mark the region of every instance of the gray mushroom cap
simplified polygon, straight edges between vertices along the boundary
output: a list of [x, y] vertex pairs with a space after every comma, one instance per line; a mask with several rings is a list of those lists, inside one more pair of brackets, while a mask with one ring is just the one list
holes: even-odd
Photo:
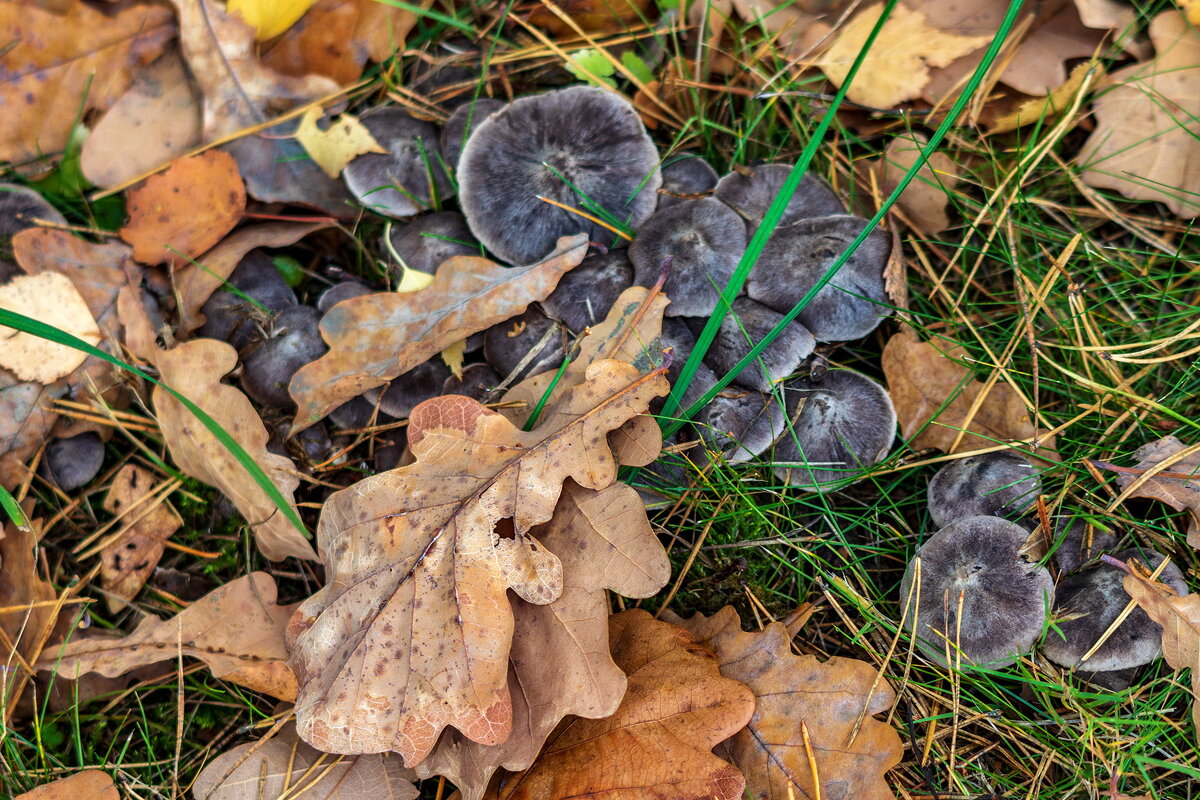
[[1061, 539], [1053, 553], [1053, 560], [1061, 573], [1070, 573], [1099, 556], [1111, 550], [1117, 543], [1118, 537], [1113, 531], [1098, 524], [1092, 524], [1082, 518], [1059, 518], [1056, 522], [1056, 540]]
[[775, 444], [773, 455], [776, 476], [793, 486], [809, 491], [825, 492], [855, 478], [865, 469], [883, 460], [895, 441], [897, 418], [891, 399], [883, 387], [866, 376], [849, 370], [828, 370], [819, 381], [809, 378], [797, 378], [784, 384], [787, 415], [790, 424]]
[[406, 419], [410, 414], [415, 406], [424, 401], [441, 395], [444, 383], [451, 375], [451, 371], [439, 356], [417, 366], [392, 380], [386, 387], [378, 387], [363, 393], [369, 403], [377, 403], [381, 411], [397, 419]]
[[[393, 225], [391, 230], [389, 256], [393, 253], [400, 258], [406, 267], [432, 275], [444, 261], [455, 256], [480, 256], [480, 249], [463, 216], [454, 211], [442, 211], [419, 216], [407, 223]], [[394, 277], [401, 278], [403, 270], [399, 264], [391, 263], [389, 267]]]
[[621, 292], [633, 285], [634, 272], [626, 250], [620, 249], [602, 253], [594, 253], [586, 257], [580, 265], [563, 275], [554, 291], [541, 303], [548, 315], [561, 321], [572, 331], [577, 333], [604, 320]]
[[9, 183], [0, 183], [0, 257], [3, 257], [11, 251], [11, 237], [22, 230], [35, 226], [34, 220], [39, 219], [58, 224], [67, 224], [63, 215], [34, 190], [27, 187]]
[[443, 382], [442, 395], [454, 394], [467, 396], [481, 402], [504, 378], [492, 367], [484, 362], [467, 365], [462, 369], [462, 378], [452, 375]]
[[[749, 298], [736, 298], [732, 305], [732, 311], [723, 320], [716, 336], [705, 356], [705, 362], [718, 374], [726, 374], [783, 319], [783, 315]], [[788, 324], [776, 339], [763, 351], [758, 360], [744, 368], [734, 379], [738, 384], [761, 391], [769, 391], [776, 382], [794, 373], [800, 365], [814, 350], [816, 342], [811, 332], [798, 323]]]
[[[1161, 653], [1161, 628], [1139, 607], [1134, 609], [1101, 647], [1085, 662], [1080, 661], [1123, 611], [1131, 599], [1123, 587], [1124, 571], [1114, 566], [1101, 562], [1059, 582], [1055, 607], [1055, 616], [1067, 616], [1048, 631], [1041, 650], [1047, 658], [1063, 667], [1105, 672], [1140, 666], [1155, 660]], [[1180, 571], [1173, 563], [1166, 566], [1158, 579], [1183, 595], [1189, 591]], [[1127, 550], [1115, 555], [1122, 562], [1135, 557], [1156, 568], [1166, 557], [1152, 551]]]
[[941, 528], [958, 519], [968, 516], [997, 516], [1011, 519], [1022, 515], [1035, 501], [1042, 487], [1039, 473], [1031, 463], [1016, 453], [1008, 452], [995, 452], [950, 461], [938, 471], [931, 480], [928, 489], [928, 506], [931, 519], [936, 527]]
[[355, 280], [346, 280], [335, 284], [321, 292], [316, 301], [316, 308], [323, 314], [328, 312], [332, 307], [345, 300], [366, 294], [373, 293], [373, 289], [365, 284]]
[[507, 103], [489, 98], [479, 98], [473, 102], [469, 102], [459, 106], [449, 117], [442, 129], [440, 141], [442, 156], [448, 168], [455, 172], [464, 147], [469, 137], [484, 119], [503, 108]]
[[[257, 338], [259, 325], [267, 323], [261, 306], [268, 312], [278, 313], [297, 304], [295, 293], [275, 266], [270, 256], [260, 249], [254, 249], [246, 255], [230, 275], [229, 282], [240, 294], [223, 289], [214, 293], [201, 309], [207, 319], [198, 332], [200, 336], [226, 341], [239, 350]], [[248, 301], [246, 297], [254, 301], [257, 306]]]
[[655, 209], [661, 179], [657, 151], [632, 105], [615, 93], [593, 87], [576, 86], [516, 100], [483, 121], [468, 140], [458, 164], [460, 203], [473, 233], [491, 252], [511, 264], [530, 264], [553, 250], [558, 237], [585, 232], [594, 240], [604, 242], [614, 239], [611, 231], [571, 212], [539, 199], [539, 195], [571, 207], [587, 210], [594, 215], [610, 215], [636, 231]]
[[[867, 224], [866, 220], [852, 216], [828, 216], [802, 220], [792, 225], [778, 228], [768, 241], [747, 281], [747, 295], [781, 313], [788, 313], [819, 282], [835, 261]], [[849, 259], [815, 295], [797, 318], [821, 342], [854, 340], [866, 337], [889, 314], [883, 273], [891, 251], [891, 236], [877, 228], [871, 232]]]
[[[678, 382], [684, 366], [695, 346], [696, 338], [685, 320], [677, 317], [665, 317], [660, 335], [652, 347], [660, 351], [671, 349], [671, 361], [668, 367], [667, 378], [673, 389]], [[679, 411], [684, 411], [697, 401], [717, 383], [719, 377], [702, 361], [682, 395]], [[658, 413], [664, 406], [667, 398], [655, 398], [650, 405], [651, 413]]]
[[373, 425], [382, 425], [393, 419], [363, 395], [359, 395], [332, 409], [328, 418], [335, 431], [343, 431], [358, 430]]
[[[967, 667], [1001, 668], [1013, 664], [1021, 654], [1029, 652], [1041, 635], [1056, 591], [1049, 570], [1023, 559], [1018, 553], [1029, 535], [1022, 527], [997, 517], [977, 516], [957, 520], [931, 536], [910, 562], [901, 583], [899, 602], [907, 607], [903, 623], [930, 660], [947, 667], [947, 651], [951, 662]], [[918, 557], [920, 562], [920, 586], [915, 587]]]
[[280, 408], [292, 408], [295, 404], [288, 391], [288, 383], [300, 368], [322, 356], [328, 349], [319, 332], [320, 311], [308, 306], [293, 306], [282, 311], [271, 321], [269, 337], [260, 344], [244, 359], [241, 384], [247, 395], [262, 405]]
[[387, 153], [367, 153], [354, 158], [344, 169], [342, 177], [351, 193], [366, 207], [383, 215], [400, 218], [412, 216], [437, 205], [439, 201], [453, 196], [454, 190], [440, 159], [440, 138], [436, 125], [414, 118], [399, 108], [385, 107], [363, 114], [360, 120]]
[[667, 159], [662, 168], [662, 184], [659, 190], [658, 209], [663, 209], [690, 199], [701, 199], [698, 195], [704, 195], [712, 192], [719, 181], [717, 172], [705, 159], [694, 153], [680, 153]]
[[[485, 331], [483, 348], [485, 360], [506, 379], [520, 366], [520, 370], [512, 382], [521, 381], [526, 377], [559, 368], [565, 355], [561, 326], [534, 306], [521, 315], [493, 326]], [[521, 363], [537, 347], [537, 353], [521, 367]]]
[[785, 414], [780, 399], [764, 392], [732, 385], [715, 397], [694, 418], [695, 429], [708, 447], [719, 452], [728, 463], [749, 461], [765, 451], [785, 429]]
[[709, 198], [684, 202], [658, 211], [644, 224], [629, 248], [636, 286], [652, 286], [657, 281], [666, 257], [672, 258], [663, 292], [671, 299], [665, 315], [698, 317], [710, 315], [718, 306], [720, 292], [729, 281], [746, 247], [745, 226], [738, 216], [720, 202]]
[[[752, 233], [760, 225], [768, 209], [775, 199], [792, 169], [791, 165], [769, 164], [734, 171], [722, 177], [715, 187], [715, 197], [732, 208], [745, 219]], [[819, 178], [806, 174], [785, 209], [778, 225], [787, 226], [808, 218], [846, 214], [846, 208], [830, 187]]]
[[43, 462], [45, 471], [60, 490], [69, 492], [86, 485], [98, 474], [103, 464], [105, 453], [104, 444], [96, 432], [86, 432], [75, 436], [64, 438], [55, 438], [46, 445]]

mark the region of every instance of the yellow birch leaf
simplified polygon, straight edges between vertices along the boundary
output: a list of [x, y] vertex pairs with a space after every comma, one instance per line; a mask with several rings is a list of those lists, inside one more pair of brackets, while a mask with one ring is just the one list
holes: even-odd
[[465, 353], [466, 340], [464, 339], [453, 343], [441, 352], [441, 357], [444, 363], [448, 366], [455, 377], [461, 380], [462, 376], [462, 370]]
[[313, 107], [304, 114], [295, 134], [295, 138], [305, 149], [316, 164], [331, 178], [336, 179], [347, 164], [357, 156], [367, 153], [378, 153], [383, 154], [387, 152], [373, 137], [359, 119], [349, 114], [343, 114], [324, 131], [316, 125], [322, 114], [321, 108]]
[[226, 8], [229, 13], [236, 14], [255, 30], [257, 41], [266, 41], [283, 33], [298, 21], [317, 0], [228, 0]]
[[403, 270], [401, 280], [395, 290], [396, 292], [401, 293], [413, 292], [424, 289], [433, 283], [434, 275], [413, 269], [405, 264], [401, 264]]

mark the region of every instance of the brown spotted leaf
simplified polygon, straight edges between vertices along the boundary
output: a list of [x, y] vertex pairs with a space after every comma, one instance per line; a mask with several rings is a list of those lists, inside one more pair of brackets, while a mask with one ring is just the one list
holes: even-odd
[[[586, 488], [601, 490], [615, 482], [618, 463], [605, 437], [668, 390], [661, 369], [645, 376], [628, 364], [610, 360], [593, 363], [586, 380], [547, 409], [544, 423], [532, 432], [519, 431], [508, 419], [463, 396], [444, 396], [421, 403], [411, 414], [408, 439], [415, 463], [364, 480], [331, 496], [324, 504], [317, 537], [328, 585], [299, 608], [289, 631], [293, 665], [302, 685], [296, 713], [301, 737], [322, 751], [347, 753], [397, 751], [413, 766], [427, 757], [442, 729], [451, 724], [471, 740], [490, 745], [506, 741], [512, 726], [512, 706], [506, 679], [514, 622], [506, 590], [535, 605], [557, 600], [563, 589], [561, 561], [532, 536], [531, 527], [550, 521], [567, 478]], [[506, 521], [509, 536], [496, 529]]]
[[223, 585], [168, 620], [147, 615], [132, 633], [123, 637], [91, 637], [46, 650], [37, 667], [55, 671], [71, 680], [91, 671], [113, 678], [136, 668], [176, 658], [178, 654], [203, 660], [214, 676], [286, 700], [295, 699], [296, 680], [286, 662], [284, 631], [295, 606], [278, 606], [276, 584], [269, 574], [256, 572]]
[[628, 675], [628, 687], [621, 705], [611, 717], [595, 720], [573, 718], [560, 725], [530, 770], [502, 778], [486, 795], [497, 800], [542, 800], [546, 798], [602, 797], [608, 800], [645, 800], [649, 798], [703, 798], [707, 800], [738, 800], [746, 783], [738, 768], [712, 754], [712, 748], [745, 726], [754, 712], [754, 694], [744, 685], [721, 675], [716, 658], [684, 629], [652, 618], [646, 611], [628, 610], [610, 618], [610, 644], [615, 662]]
[[[1178, 511], [1186, 510], [1190, 515], [1187, 533], [1188, 544], [1200, 550], [1200, 452], [1182, 453], [1187, 447], [1175, 436], [1168, 436], [1142, 446], [1133, 455], [1139, 461], [1134, 467], [1118, 471], [1117, 482], [1123, 489], [1130, 486], [1136, 481], [1140, 484], [1131, 496], [1161, 501]], [[1164, 463], [1168, 462], [1162, 470], [1147, 479], [1142, 480], [1146, 472]]]
[[165, 543], [182, 524], [180, 517], [165, 501], [165, 496], [154, 492], [157, 488], [154, 473], [130, 462], [124, 466], [113, 479], [104, 502], [104, 509], [113, 515], [120, 514], [123, 522], [116, 538], [101, 551], [101, 585], [106, 591], [105, 602], [111, 613], [118, 611], [137, 595], [158, 564], [165, 547]]
[[531, 303], [544, 299], [554, 290], [561, 276], [581, 262], [589, 245], [585, 234], [561, 238], [555, 251], [538, 263], [522, 267], [506, 267], [476, 256], [455, 256], [438, 267], [431, 285], [413, 292], [378, 292], [341, 301], [321, 319], [321, 332], [330, 349], [325, 355], [299, 369], [288, 388], [298, 407], [292, 433], [308, 428], [339, 405], [402, 374], [468, 336], [522, 313]]
[[[790, 648], [791, 635], [782, 623], [773, 623], [757, 633], [742, 632], [740, 619], [734, 608], [727, 606], [711, 617], [696, 615], [686, 621], [668, 613], [664, 618], [684, 627], [715, 652], [723, 676], [744, 682], [755, 694], [758, 703], [750, 723], [715, 751], [733, 762], [746, 776], [747, 796], [756, 800], [782, 800], [822, 797], [832, 800], [892, 800], [894, 793], [885, 780], [885, 773], [900, 762], [904, 749], [896, 730], [871, 716], [890, 710], [896, 697], [885, 680], [874, 686], [878, 672], [866, 662], [838, 657], [819, 663], [814, 656], [794, 654]], [[801, 732], [800, 723], [807, 725], [821, 787], [818, 795]], [[851, 742], [851, 734], [864, 711], [863, 725]]]
[[17, 796], [13, 800], [121, 800], [121, 795], [109, 774], [97, 769], [88, 769], [43, 785]]

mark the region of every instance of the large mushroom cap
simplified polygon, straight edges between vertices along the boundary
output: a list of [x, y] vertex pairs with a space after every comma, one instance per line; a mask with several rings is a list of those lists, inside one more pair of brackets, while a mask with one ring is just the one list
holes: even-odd
[[442, 394], [443, 386], [452, 373], [440, 356], [422, 363], [391, 381], [387, 386], [369, 390], [363, 394], [368, 402], [378, 404], [380, 410], [390, 416], [399, 419], [406, 419], [415, 407], [422, 402]]
[[668, 316], [707, 316], [717, 308], [720, 292], [729, 281], [746, 247], [745, 226], [739, 217], [720, 202], [709, 198], [684, 202], [658, 211], [643, 225], [628, 250], [634, 269], [635, 285], [652, 286], [658, 280], [666, 256], [672, 258], [664, 291], [671, 301], [665, 312]]
[[342, 174], [347, 187], [364, 206], [383, 215], [401, 218], [411, 216], [436, 206], [440, 201], [453, 196], [453, 187], [441, 162], [439, 132], [434, 124], [414, 118], [399, 108], [383, 107], [363, 115], [361, 120], [372, 136], [388, 153], [364, 153], [348, 163]]
[[244, 359], [241, 383], [247, 395], [262, 405], [280, 408], [292, 408], [295, 404], [288, 391], [288, 383], [300, 368], [322, 356], [328, 349], [319, 331], [320, 312], [315, 308], [307, 306], [292, 306], [281, 311], [271, 322], [269, 337]]
[[765, 451], [784, 430], [785, 416], [779, 399], [769, 394], [732, 385], [715, 397], [694, 418], [695, 426], [702, 440], [712, 449], [720, 452], [728, 463], [737, 463], [750, 460]]
[[[405, 267], [432, 275], [447, 258], [462, 255], [479, 255], [480, 250], [462, 215], [452, 211], [443, 211], [420, 216], [407, 223], [393, 225], [390, 235], [390, 252], [399, 257]], [[390, 268], [396, 277], [401, 277], [401, 265], [392, 263]]]
[[541, 303], [547, 314], [563, 322], [569, 330], [577, 333], [604, 320], [613, 304], [624, 290], [633, 285], [633, 269], [626, 250], [620, 249], [602, 253], [594, 253], [586, 257], [580, 265], [563, 275], [554, 291]]
[[460, 157], [466, 142], [482, 121], [505, 106], [505, 102], [488, 98], [480, 98], [472, 102], [466, 103], [458, 107], [450, 116], [443, 127], [440, 140], [442, 156], [447, 166], [456, 172]]
[[[1123, 587], [1124, 571], [1114, 566], [1100, 561], [1092, 567], [1062, 580], [1058, 585], [1055, 617], [1065, 617], [1049, 630], [1042, 646], [1042, 654], [1063, 667], [1105, 672], [1137, 667], [1151, 662], [1161, 654], [1161, 627], [1137, 606], [1097, 651], [1083, 663], [1082, 658], [1117, 619], [1131, 600]], [[1189, 592], [1182, 574], [1174, 564], [1168, 564], [1158, 578], [1181, 594]], [[1154, 569], [1166, 558], [1157, 552], [1128, 550], [1114, 556], [1122, 561], [1137, 557]]]
[[[747, 281], [747, 294], [752, 298], [782, 313], [788, 313], [820, 281], [835, 261], [867, 224], [866, 220], [852, 216], [828, 216], [802, 220], [790, 226], [778, 228], [768, 241]], [[816, 294], [797, 318], [820, 341], [848, 341], [865, 337], [890, 313], [885, 292], [884, 269], [891, 251], [891, 238], [882, 230], [874, 229], [846, 262]]]
[[702, 199], [699, 197], [713, 191], [719, 179], [716, 171], [704, 158], [694, 153], [680, 153], [667, 159], [662, 168], [662, 184], [659, 190], [658, 210], [692, 199]]
[[[770, 164], [747, 169], [735, 170], [722, 178], [716, 185], [715, 196], [733, 209], [746, 220], [752, 231], [758, 227], [792, 169], [792, 165]], [[830, 187], [818, 178], [806, 174], [789, 202], [779, 223], [780, 227], [791, 225], [803, 219], [833, 215], [844, 215], [847, 210]]]
[[484, 359], [506, 380], [519, 368], [511, 383], [518, 382], [526, 377], [559, 368], [565, 353], [561, 325], [547, 316], [536, 307], [530, 307], [522, 315], [493, 326], [485, 331], [483, 345]]
[[[731, 371], [742, 358], [782, 320], [782, 315], [749, 298], [736, 298], [732, 304], [732, 311], [723, 320], [716, 336], [705, 356], [705, 362], [717, 373], [723, 375]], [[738, 384], [763, 391], [769, 391], [776, 382], [791, 375], [814, 350], [816, 343], [811, 333], [799, 323], [788, 323], [779, 336], [760, 354], [759, 361], [746, 366], [734, 379]]]
[[1117, 544], [1118, 536], [1112, 530], [1100, 524], [1091, 523], [1083, 518], [1060, 518], [1055, 523], [1055, 539], [1058, 543], [1053, 554], [1054, 562], [1062, 574], [1073, 572], [1097, 557], [1109, 551]]
[[226, 341], [239, 350], [257, 338], [259, 325], [265, 325], [269, 315], [297, 305], [297, 297], [266, 252], [256, 249], [248, 252], [230, 275], [229, 283], [235, 291], [222, 289], [214, 293], [201, 308], [206, 320], [198, 332], [200, 336]]
[[996, 452], [969, 457], [949, 462], [934, 475], [928, 487], [928, 506], [932, 522], [939, 528], [965, 516], [983, 515], [1010, 518], [1020, 516], [1033, 504], [1042, 487], [1039, 473], [1031, 463], [1019, 455], [1009, 452]]
[[886, 458], [895, 438], [897, 417], [890, 397], [882, 386], [869, 378], [853, 371], [839, 369], [827, 371], [819, 381], [809, 378], [799, 378], [784, 384], [789, 425], [774, 446], [775, 475], [793, 486], [810, 491], [824, 492], [859, 475], [864, 469]]
[[[967, 666], [1000, 668], [1013, 664], [1021, 654], [1030, 651], [1042, 633], [1048, 610], [1053, 605], [1054, 585], [1048, 570], [1018, 555], [1029, 534], [1018, 525], [996, 517], [974, 516], [954, 522], [934, 534], [918, 551], [906, 570], [900, 589], [900, 603], [907, 606], [903, 626], [915, 635], [921, 648], [930, 660], [947, 667], [946, 652], [950, 652], [950, 662]], [[920, 585], [914, 589], [918, 559], [920, 564]]]
[[614, 238], [611, 231], [581, 216], [538, 199], [544, 197], [597, 216], [609, 215], [635, 231], [654, 211], [661, 179], [657, 151], [632, 105], [615, 93], [593, 87], [577, 86], [516, 100], [482, 122], [468, 140], [458, 164], [460, 204], [475, 236], [500, 259], [516, 264], [532, 263], [552, 251], [559, 237], [585, 231], [593, 240], [606, 242]]

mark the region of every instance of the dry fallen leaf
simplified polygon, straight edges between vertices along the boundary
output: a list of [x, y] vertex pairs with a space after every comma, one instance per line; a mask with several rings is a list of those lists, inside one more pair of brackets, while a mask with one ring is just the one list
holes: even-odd
[[101, 118], [84, 141], [80, 158], [80, 167], [89, 181], [103, 188], [120, 185], [180, 156], [199, 142], [202, 124], [200, 102], [179, 54], [172, 50], [145, 69], [135, 73], [133, 84]]
[[580, 263], [589, 247], [586, 234], [560, 238], [554, 252], [536, 264], [523, 267], [505, 267], [480, 257], [454, 256], [438, 267], [433, 283], [426, 289], [410, 292], [378, 292], [354, 297], [338, 303], [320, 321], [321, 332], [330, 349], [325, 355], [299, 369], [288, 388], [298, 407], [292, 434], [311, 426], [339, 405], [412, 369], [453, 343], [521, 313], [532, 303], [543, 299], [553, 291], [562, 275]]
[[[40, 577], [37, 567], [38, 542], [42, 531], [42, 521], [33, 519], [28, 530], [21, 530], [10, 522], [5, 523], [0, 543], [0, 608], [21, 610], [0, 614], [0, 630], [5, 635], [0, 647], [0, 662], [6, 666], [0, 692], [6, 699], [6, 705], [12, 705], [20, 693], [14, 690], [14, 681], [23, 681], [28, 674], [24, 668], [37, 658], [44, 642], [60, 639], [68, 630], [76, 610], [68, 606], [59, 610], [53, 603], [59, 597], [53, 586]], [[28, 505], [24, 509], [28, 515], [32, 507]], [[15, 645], [15, 654], [10, 647]]]
[[[942, 31], [926, 22], [925, 14], [899, 5], [894, 8], [862, 65], [846, 96], [852, 101], [872, 108], [889, 109], [919, 96], [930, 80], [930, 67], [944, 67], [956, 59], [988, 44], [990, 36], [962, 36]], [[833, 42], [817, 62], [830, 80], [840, 88], [873, 27], [882, 14], [884, 6], [880, 4], [864, 9], [839, 29]]]
[[317, 124], [322, 116], [321, 108], [313, 107], [302, 117], [295, 136], [311, 157], [330, 178], [337, 178], [346, 165], [357, 156], [367, 153], [387, 153], [372, 136], [369, 130], [352, 114], [343, 114], [322, 131]]
[[543, 798], [602, 797], [611, 800], [644, 800], [648, 798], [703, 798], [707, 800], [736, 800], [742, 797], [745, 781], [738, 769], [712, 754], [712, 748], [748, 724], [754, 709], [754, 695], [745, 685], [720, 675], [715, 657], [681, 628], [654, 619], [644, 611], [631, 609], [610, 618], [610, 644], [615, 662], [628, 676], [628, 690], [615, 715], [601, 720], [572, 719], [559, 726], [530, 770], [502, 778], [486, 796], [500, 800], [539, 800]]
[[1096, 127], [1081, 150], [1077, 161], [1083, 166], [1082, 179], [1090, 186], [1117, 190], [1129, 198], [1162, 202], [1175, 214], [1186, 219], [1200, 215], [1200, 34], [1178, 11], [1165, 11], [1151, 22], [1150, 35], [1157, 51], [1154, 59], [1113, 72], [1111, 86], [1096, 97], [1094, 108]]
[[[579, 28], [588, 33], [622, 33], [652, 17], [653, 0], [561, 0], [554, 5]], [[561, 18], [547, 6], [541, 5], [535, 7], [529, 18], [530, 23], [547, 30], [556, 36], [571, 37], [579, 36], [576, 29]]]
[[105, 602], [110, 612], [117, 612], [136, 596], [156, 567], [164, 550], [164, 543], [182, 524], [182, 520], [161, 497], [152, 496], [157, 489], [155, 477], [150, 471], [131, 463], [125, 465], [113, 479], [103, 507], [109, 514], [122, 514], [122, 527], [117, 537], [101, 551], [101, 585], [106, 591]]
[[[885, 680], [875, 684], [879, 672], [865, 662], [836, 656], [820, 663], [812, 655], [797, 655], [790, 650], [791, 635], [782, 623], [771, 623], [758, 633], [743, 633], [738, 613], [728, 605], [711, 617], [696, 615], [686, 620], [670, 615], [663, 618], [685, 628], [715, 652], [723, 676], [746, 683], [758, 700], [750, 723], [714, 751], [734, 763], [746, 777], [747, 795], [755, 800], [785, 800], [818, 797], [813, 772], [801, 732], [801, 722], [807, 726], [822, 796], [831, 800], [892, 800], [894, 793], [885, 779], [886, 772], [897, 765], [903, 756], [903, 745], [895, 729], [871, 716], [890, 710], [896, 696]], [[854, 729], [862, 716], [862, 729]]]
[[216, 244], [237, 224], [246, 208], [246, 194], [236, 163], [229, 154], [215, 149], [200, 154], [175, 160], [165, 172], [151, 176], [142, 185], [126, 193], [126, 206], [129, 218], [120, 231], [120, 237], [133, 246], [134, 259], [145, 264], [169, 263], [176, 266], [199, 255]]
[[65, 14], [57, 14], [22, 2], [0, 2], [0, 65], [0, 105], [4, 110], [4, 124], [0, 128], [0, 160], [20, 163], [46, 155], [54, 155], [63, 148], [80, 114], [88, 109], [106, 109], [129, 88], [133, 66], [150, 62], [161, 53], [175, 32], [169, 9], [152, 4], [122, 5], [111, 14], [84, 3], [73, 3]]
[[30, 791], [17, 796], [14, 800], [121, 800], [120, 793], [110, 776], [105, 772], [95, 769], [88, 769], [38, 787]]
[[[935, 152], [900, 196], [898, 204], [910, 221], [924, 234], [937, 234], [951, 225], [947, 210], [948, 198], [952, 195], [959, 176], [958, 167], [951, 157], [942, 152]], [[888, 193], [892, 192], [910, 168], [916, 163], [921, 151], [928, 144], [928, 138], [921, 133], [896, 136], [889, 144], [879, 162], [875, 165], [881, 192]]]
[[296, 680], [287, 664], [284, 631], [295, 606], [281, 606], [276, 603], [277, 591], [274, 579], [265, 572], [255, 572], [221, 586], [166, 621], [149, 615], [141, 620], [134, 632], [123, 637], [90, 637], [45, 650], [37, 668], [56, 671], [60, 676], [73, 679], [92, 671], [113, 678], [136, 668], [177, 658], [179, 653], [202, 660], [216, 677], [290, 702], [296, 695]]
[[[1178, 511], [1187, 510], [1190, 516], [1187, 533], [1187, 541], [1193, 548], [1200, 549], [1200, 453], [1178, 455], [1187, 448], [1180, 440], [1173, 436], [1168, 436], [1142, 446], [1133, 455], [1139, 462], [1131, 468], [1121, 468], [1103, 465], [1117, 472], [1117, 482], [1124, 490], [1137, 481], [1139, 485], [1130, 496], [1161, 501]], [[1164, 462], [1169, 462], [1161, 472], [1143, 481], [1143, 475]]]
[[[16, 312], [55, 327], [94, 345], [101, 341], [100, 331], [87, 304], [69, 278], [57, 272], [46, 272], [36, 275], [18, 275], [0, 287], [0, 309]], [[88, 358], [85, 352], [0, 325], [0, 367], [8, 370], [21, 380], [49, 384], [70, 374]]]
[[1200, 650], [1200, 595], [1194, 593], [1182, 596], [1177, 595], [1173, 589], [1165, 584], [1142, 577], [1135, 569], [1125, 576], [1123, 583], [1124, 589], [1155, 623], [1162, 627], [1162, 645], [1164, 658], [1173, 669], [1191, 669], [1191, 686], [1193, 697], [1192, 717], [1195, 730], [1200, 735]]
[[[394, 748], [412, 766], [425, 759], [445, 725], [454, 725], [468, 738], [486, 745], [504, 742], [511, 729], [512, 707], [506, 683], [508, 659], [514, 624], [506, 589], [531, 603], [548, 604], [562, 592], [561, 561], [530, 535], [530, 529], [551, 519], [566, 479], [599, 491], [616, 481], [617, 462], [607, 444], [607, 434], [647, 408], [651, 399], [668, 391], [661, 369], [645, 377], [630, 365], [611, 360], [593, 363], [584, 382], [547, 410], [545, 423], [533, 432], [522, 432], [504, 417], [467, 398], [450, 394], [419, 404], [410, 417], [408, 441], [415, 463], [366, 479], [329, 497], [322, 511], [317, 537], [327, 572], [327, 586], [299, 607], [289, 633], [293, 665], [302, 685], [296, 713], [301, 737], [327, 752], [380, 752]], [[513, 536], [500, 536], [495, 525], [511, 518]]]
[[1054, 118], [1070, 107], [1081, 91], [1088, 92], [1103, 81], [1106, 74], [1103, 66], [1093, 59], [1075, 66], [1066, 81], [1054, 89], [1045, 97], [1030, 98], [1008, 112], [998, 116], [987, 124], [988, 132], [992, 134], [1008, 132], [1027, 125]]
[[292, 797], [302, 800], [414, 800], [420, 792], [412, 785], [410, 771], [404, 768], [399, 757], [393, 754], [339, 756], [322, 753], [299, 740], [294, 724], [288, 724], [268, 741], [242, 744], [219, 755], [205, 766], [193, 784], [192, 793], [197, 800], [259, 800]]
[[67, 394], [67, 385], [61, 382], [48, 386], [33, 382], [21, 381], [6, 370], [0, 369], [0, 485], [11, 490], [30, 477], [26, 462], [41, 446], [60, 417], [53, 408], [53, 400]]

